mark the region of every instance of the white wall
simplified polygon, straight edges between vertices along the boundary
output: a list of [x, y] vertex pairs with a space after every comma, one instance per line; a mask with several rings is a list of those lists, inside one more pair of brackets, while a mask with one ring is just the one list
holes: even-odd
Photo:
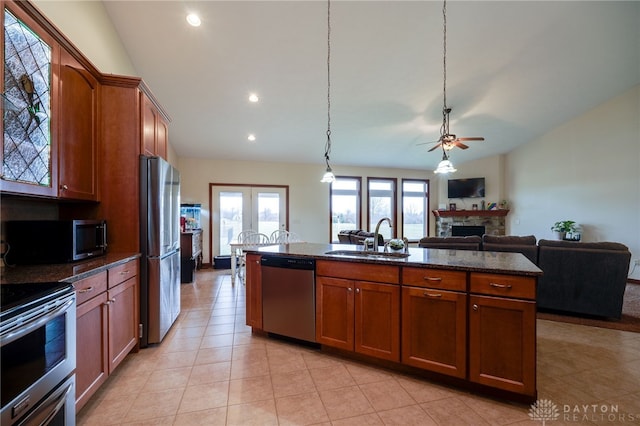
[[115, 29], [101, 1], [67, 1], [33, 0], [35, 5], [102, 73], [136, 76], [135, 68], [127, 54]]
[[[298, 234], [307, 242], [327, 243], [329, 239], [329, 185], [319, 182], [325, 170], [323, 164], [295, 164], [217, 160], [190, 158], [180, 158], [178, 167], [181, 173], [181, 203], [201, 203], [203, 208], [201, 218], [204, 238], [203, 247], [205, 263], [210, 261], [209, 241], [209, 183], [223, 184], [227, 183], [242, 184], [289, 185], [289, 230]], [[411, 170], [333, 166], [334, 173], [343, 176], [362, 176], [362, 185], [366, 185], [366, 177], [381, 177], [398, 178], [398, 186], [403, 178], [426, 179], [434, 178], [431, 170]], [[367, 212], [362, 212], [363, 228]], [[362, 210], [366, 209], [366, 200], [362, 200]], [[366, 192], [363, 187], [362, 195], [366, 198]], [[431, 208], [436, 208], [438, 204], [433, 204]]]
[[[616, 241], [628, 246], [634, 259], [640, 258], [640, 85], [631, 90], [564, 124], [536, 140], [518, 148], [507, 155], [504, 181], [508, 198], [512, 203], [512, 211], [508, 218], [508, 232], [515, 235], [535, 234], [538, 239], [553, 239], [550, 228], [554, 222], [561, 220], [575, 220], [583, 227], [583, 241]], [[640, 267], [636, 267], [633, 278], [640, 279]]]

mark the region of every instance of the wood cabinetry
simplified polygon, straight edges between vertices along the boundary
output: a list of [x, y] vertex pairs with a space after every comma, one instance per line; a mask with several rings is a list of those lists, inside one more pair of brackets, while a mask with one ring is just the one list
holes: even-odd
[[466, 288], [467, 272], [408, 267], [402, 270], [402, 362], [408, 365], [460, 378], [466, 378], [467, 328], [467, 299]]
[[193, 271], [200, 268], [202, 264], [202, 229], [192, 230], [181, 233], [180, 242], [181, 272], [181, 283], [189, 283], [193, 281]]
[[141, 92], [141, 117], [142, 121], [141, 126], [142, 133], [141, 138], [141, 151], [143, 155], [154, 156], [159, 156], [166, 159], [168, 139], [168, 124], [150, 98]]
[[400, 361], [400, 302], [399, 267], [383, 265], [360, 265], [341, 262], [316, 261], [316, 339], [318, 343], [393, 361]]
[[256, 254], [246, 253], [246, 268], [245, 272], [246, 276], [246, 324], [258, 330], [262, 330], [263, 326], [262, 315], [262, 281], [260, 261], [261, 256]]
[[[98, 217], [105, 218], [109, 224], [109, 238], [110, 250], [116, 252], [139, 252], [139, 192], [140, 156], [144, 151], [143, 131], [142, 104], [150, 101], [158, 112], [163, 111], [144, 83], [138, 78], [112, 75], [102, 77], [100, 102], [101, 108], [101, 141], [99, 155], [100, 159], [99, 184], [101, 188], [100, 203], [97, 210]], [[163, 120], [168, 121], [166, 114], [162, 113]]]
[[74, 283], [77, 298], [76, 365], [76, 412], [80, 410], [122, 361], [127, 354], [137, 345], [139, 317], [138, 310], [138, 260], [136, 259], [78, 281]]
[[74, 283], [77, 298], [76, 351], [76, 411], [80, 410], [97, 390], [106, 380], [109, 374], [108, 349], [108, 329], [107, 286], [107, 271], [97, 274]]
[[[48, 94], [34, 93], [34, 106], [28, 106], [27, 110], [32, 116], [26, 124], [18, 119], [25, 129], [19, 140], [3, 140], [2, 152], [7, 154], [8, 173], [3, 173], [2, 190], [30, 195], [47, 196], [67, 199], [96, 201], [98, 197], [97, 166], [98, 112], [99, 93], [98, 71], [84, 58], [26, 2], [6, 2], [7, 7], [51, 48], [50, 81], [46, 86], [51, 88]], [[46, 148], [37, 148], [37, 158], [23, 144], [29, 144], [30, 134], [37, 133], [33, 126], [45, 119], [49, 124], [50, 145]], [[15, 161], [11, 144], [21, 145], [20, 161]], [[42, 103], [46, 100], [50, 106], [50, 115], [43, 118], [39, 116], [44, 113]], [[40, 170], [45, 170], [48, 177], [42, 178]], [[36, 169], [40, 171], [31, 173]]]
[[61, 198], [96, 200], [98, 196], [97, 179], [97, 122], [99, 87], [97, 79], [67, 51], [63, 49], [61, 53], [59, 87], [59, 107], [60, 115], [58, 139], [59, 155], [59, 189], [58, 193]]
[[492, 387], [535, 397], [536, 393], [536, 331], [535, 278], [493, 274], [471, 273], [470, 279], [469, 318], [469, 380]]
[[138, 290], [139, 286], [138, 278], [139, 261], [135, 259], [117, 267], [112, 268], [108, 270], [108, 291], [109, 325], [109, 370], [110, 374], [121, 362], [124, 358], [138, 343], [139, 312]]

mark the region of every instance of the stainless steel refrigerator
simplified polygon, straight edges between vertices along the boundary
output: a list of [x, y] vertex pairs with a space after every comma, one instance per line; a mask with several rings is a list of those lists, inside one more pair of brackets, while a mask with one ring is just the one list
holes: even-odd
[[140, 156], [140, 224], [141, 238], [140, 243], [142, 255], [141, 264], [140, 301], [140, 320], [142, 325], [140, 343], [141, 347], [161, 342], [179, 315], [180, 311], [180, 178], [179, 171], [161, 158]]

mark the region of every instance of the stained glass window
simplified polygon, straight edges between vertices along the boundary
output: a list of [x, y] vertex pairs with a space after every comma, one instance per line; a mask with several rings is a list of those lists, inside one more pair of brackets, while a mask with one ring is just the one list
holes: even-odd
[[5, 8], [4, 25], [5, 44], [4, 49], [4, 108], [3, 116], [4, 132], [3, 173], [4, 179], [49, 186], [51, 181], [51, 142], [50, 121], [51, 107], [50, 96], [51, 74], [51, 47], [9, 11]]

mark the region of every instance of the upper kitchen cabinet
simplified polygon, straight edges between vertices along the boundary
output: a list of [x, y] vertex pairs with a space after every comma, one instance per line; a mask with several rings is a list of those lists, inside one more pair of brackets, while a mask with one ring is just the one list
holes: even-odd
[[5, 1], [2, 8], [4, 29], [2, 37], [3, 53], [3, 68], [2, 93], [3, 97], [2, 142], [2, 167], [0, 189], [3, 191], [41, 196], [56, 196], [58, 191], [57, 132], [57, 105], [59, 44], [41, 25], [14, 2]]
[[[114, 75], [104, 75], [100, 82], [100, 119], [101, 123], [100, 138], [102, 142], [99, 149], [100, 167], [99, 175], [100, 195], [99, 216], [105, 218], [109, 224], [109, 242], [111, 251], [130, 252], [139, 252], [139, 188], [140, 154], [164, 156], [156, 148], [157, 122], [163, 122], [162, 129], [166, 129], [168, 118], [145, 84], [140, 78]], [[167, 131], [159, 131], [165, 135]]]
[[153, 156], [159, 156], [166, 159], [167, 155], [168, 133], [168, 126], [167, 121], [151, 99], [143, 93], [141, 93], [142, 138], [141, 143], [141, 150], [144, 155]]
[[2, 177], [0, 189], [4, 192], [78, 200], [96, 201], [98, 197], [97, 166], [99, 73], [80, 52], [28, 2], [3, 1], [4, 28], [3, 37], [3, 77], [2, 85], [3, 100]]
[[59, 147], [59, 197], [65, 198], [97, 200], [97, 142], [98, 130], [97, 121], [99, 87], [97, 79], [81, 64], [66, 51], [61, 49], [59, 96], [59, 108], [60, 114], [58, 143]]

